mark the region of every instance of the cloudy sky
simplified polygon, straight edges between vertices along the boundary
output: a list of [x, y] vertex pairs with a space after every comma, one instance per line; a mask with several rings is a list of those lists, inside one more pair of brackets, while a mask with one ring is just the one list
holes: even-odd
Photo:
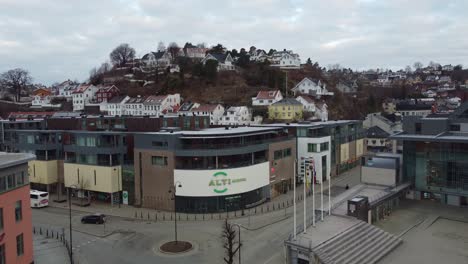
[[128, 43], [136, 49], [138, 57], [156, 48], [159, 41], [167, 43], [174, 41], [182, 45], [187, 41], [194, 43], [204, 42], [210, 45], [221, 43], [231, 49], [254, 46], [258, 48], [292, 49], [300, 54], [304, 62], [308, 57], [324, 66], [337, 63], [354, 69], [375, 68], [399, 68], [420, 61], [426, 64], [431, 60], [444, 64], [468, 64], [468, 1], [462, 0], [262, 0], [75, 0], [0, 0], [0, 72], [19, 67], [29, 70], [35, 81], [48, 84], [66, 79], [85, 81], [89, 74], [89, 70], [107, 60], [109, 52], [120, 43]]

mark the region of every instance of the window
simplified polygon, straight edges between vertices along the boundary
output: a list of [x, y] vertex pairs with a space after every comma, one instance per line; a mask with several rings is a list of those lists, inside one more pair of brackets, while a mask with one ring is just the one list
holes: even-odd
[[309, 143], [308, 146], [308, 150], [309, 154], [311, 152], [318, 152], [317, 149], [317, 144]]
[[283, 157], [287, 157], [291, 156], [291, 148], [286, 148], [288, 149], [284, 149], [283, 152]]
[[22, 201], [20, 200], [16, 202], [15, 207], [15, 218], [16, 222], [23, 220], [22, 219]]
[[5, 191], [7, 189], [6, 182], [6, 177], [0, 177], [0, 192]]
[[21, 234], [16, 237], [17, 256], [22, 256], [24, 253], [24, 247], [23, 234]]
[[450, 131], [460, 131], [460, 124], [452, 124], [454, 125], [450, 125]]
[[420, 123], [415, 123], [415, 130], [416, 134], [420, 134], [422, 129], [421, 130], [422, 124]]
[[327, 142], [323, 142], [325, 143], [321, 143], [320, 146], [320, 151], [325, 151], [329, 150], [329, 143]]
[[16, 181], [15, 174], [11, 174], [7, 176], [7, 184], [8, 188], [11, 188], [9, 189], [16, 187]]
[[167, 157], [159, 156], [152, 156], [152, 165], [163, 166], [167, 166], [168, 164], [168, 162]]
[[24, 172], [21, 172], [21, 173], [17, 175], [17, 184], [19, 185], [23, 185], [25, 182]]
[[274, 160], [278, 160], [282, 158], [283, 158], [283, 154], [282, 150], [278, 150], [274, 152]]

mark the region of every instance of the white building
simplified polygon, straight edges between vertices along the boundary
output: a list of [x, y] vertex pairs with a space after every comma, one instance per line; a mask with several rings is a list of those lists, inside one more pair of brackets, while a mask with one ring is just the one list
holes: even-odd
[[141, 59], [145, 68], [165, 68], [171, 65], [171, 63], [172, 57], [168, 51], [158, 51], [156, 52], [151, 52], [147, 54], [144, 55]]
[[126, 102], [130, 99], [130, 97], [125, 95], [126, 96], [116, 96], [111, 99], [107, 102], [107, 111], [109, 115], [114, 116], [122, 116], [124, 113], [124, 106]]
[[277, 51], [273, 53], [270, 59], [271, 63], [270, 67], [271, 66], [275, 67], [279, 67], [283, 69], [296, 69], [300, 68], [301, 61], [299, 55], [294, 53], [290, 50], [283, 49], [285, 50], [281, 51]]
[[210, 49], [206, 48], [202, 48], [195, 47], [191, 48], [188, 48], [184, 49], [185, 55], [187, 57], [193, 59], [201, 60], [206, 57], [206, 52]]
[[271, 91], [259, 91], [256, 97], [252, 97], [252, 105], [255, 106], [268, 106], [279, 101], [283, 99], [283, 97], [280, 91], [278, 90], [275, 90]]
[[318, 136], [310, 137], [297, 137], [297, 147], [298, 163], [299, 171], [298, 175], [303, 182], [305, 171], [304, 164], [306, 159], [314, 159], [314, 164], [315, 170], [317, 183], [319, 184], [322, 182], [322, 178], [326, 179], [330, 179], [331, 165], [331, 137], [326, 135], [324, 132], [321, 136], [320, 132]]
[[72, 92], [73, 106], [73, 111], [79, 111], [83, 110], [85, 106], [95, 99], [95, 95], [99, 88], [91, 84], [83, 84], [78, 87]]
[[220, 104], [203, 104], [205, 105], [200, 105], [191, 109], [191, 113], [198, 116], [205, 115], [209, 115], [210, 119], [210, 124], [212, 125], [216, 125], [222, 117], [225, 111], [225, 108]]
[[247, 125], [252, 123], [252, 111], [246, 106], [236, 106], [232, 107], [229, 107], [227, 110], [220, 119], [218, 123], [218, 125]]
[[329, 92], [326, 88], [326, 84], [323, 84], [320, 80], [312, 79], [306, 77], [293, 88], [292, 89], [295, 95], [302, 94], [307, 94], [315, 97], [318, 99], [322, 97], [323, 96], [333, 96], [334, 94], [333, 92]]
[[229, 53], [221, 54], [223, 53], [210, 53], [205, 56], [205, 58], [200, 62], [202, 62], [204, 66], [205, 64], [208, 60], [214, 60], [218, 62], [217, 70], [219, 71], [230, 70], [235, 70], [235, 68], [233, 64], [233, 59]]
[[72, 93], [79, 85], [73, 82], [73, 81], [68, 80], [66, 81], [65, 81], [56, 86], [57, 94], [58, 96], [65, 97], [72, 97]]
[[269, 57], [265, 51], [261, 49], [255, 49], [250, 52], [249, 53], [250, 57], [250, 61], [263, 62], [268, 59], [269, 59]]
[[163, 95], [157, 96], [148, 96], [143, 103], [144, 108], [143, 111], [143, 115], [156, 116], [160, 116], [163, 112], [167, 112], [170, 108], [181, 105], [180, 104], [180, 94], [176, 93], [176, 94]]
[[296, 96], [296, 100], [302, 104], [303, 106], [303, 110], [306, 112], [314, 112], [316, 111], [316, 107], [314, 99], [306, 95], [301, 95], [297, 97]]
[[144, 115], [144, 107], [143, 102], [145, 101], [146, 97], [136, 96], [138, 97], [129, 98], [124, 104], [122, 109], [123, 111], [122, 115], [136, 116], [140, 116]]

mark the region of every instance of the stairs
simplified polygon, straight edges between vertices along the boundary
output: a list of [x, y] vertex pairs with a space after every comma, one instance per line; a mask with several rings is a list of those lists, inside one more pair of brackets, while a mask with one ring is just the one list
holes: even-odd
[[319, 258], [321, 262], [319, 263], [330, 264], [370, 264], [375, 263], [385, 256], [400, 244], [402, 240], [370, 224], [360, 221], [360, 222], [325, 242], [315, 247], [313, 251]]

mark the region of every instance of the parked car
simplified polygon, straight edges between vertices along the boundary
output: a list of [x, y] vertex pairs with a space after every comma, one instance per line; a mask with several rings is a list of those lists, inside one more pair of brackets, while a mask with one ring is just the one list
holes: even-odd
[[105, 223], [106, 219], [106, 216], [103, 214], [94, 214], [92, 215], [87, 215], [82, 217], [81, 219], [81, 223], [86, 224], [90, 223], [91, 224], [101, 224]]

